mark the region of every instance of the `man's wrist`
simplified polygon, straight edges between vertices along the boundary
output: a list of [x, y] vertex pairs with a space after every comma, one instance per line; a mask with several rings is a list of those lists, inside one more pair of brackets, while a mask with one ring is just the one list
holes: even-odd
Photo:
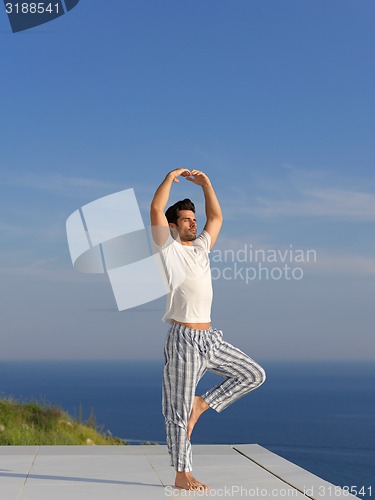
[[165, 180], [170, 180], [172, 183], [173, 181], [176, 177], [175, 173], [173, 172], [175, 171], [171, 171], [166, 175]]
[[212, 185], [210, 180], [208, 180], [206, 184], [202, 184], [202, 187], [203, 189], [208, 188], [212, 188]]

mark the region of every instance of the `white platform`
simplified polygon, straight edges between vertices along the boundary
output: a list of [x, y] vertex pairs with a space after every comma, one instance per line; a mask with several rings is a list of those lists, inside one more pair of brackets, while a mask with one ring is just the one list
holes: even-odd
[[193, 445], [194, 474], [197, 478], [210, 486], [211, 492], [190, 492], [173, 488], [175, 471], [169, 465], [169, 458], [165, 446], [160, 445], [118, 446], [60, 446], [0, 447], [0, 500], [7, 500], [153, 500], [191, 496], [207, 498], [285, 498], [290, 499], [357, 498], [351, 495], [343, 494], [331, 484], [256, 444], [244, 445]]

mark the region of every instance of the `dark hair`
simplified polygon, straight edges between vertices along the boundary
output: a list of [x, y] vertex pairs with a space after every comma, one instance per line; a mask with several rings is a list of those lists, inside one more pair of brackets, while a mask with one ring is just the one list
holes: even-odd
[[182, 210], [190, 210], [194, 212], [195, 214], [195, 206], [193, 202], [189, 199], [185, 199], [177, 202], [173, 205], [168, 208], [165, 214], [168, 221], [168, 223], [172, 223], [177, 224], [177, 220], [179, 216], [179, 211]]

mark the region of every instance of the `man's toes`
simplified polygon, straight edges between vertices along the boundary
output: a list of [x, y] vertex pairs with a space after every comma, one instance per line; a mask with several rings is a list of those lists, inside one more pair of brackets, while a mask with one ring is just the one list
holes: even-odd
[[197, 480], [194, 480], [193, 485], [194, 485], [194, 489], [202, 491], [206, 490], [209, 488], [204, 484], [202, 483]]
[[202, 484], [198, 485], [197, 485], [195, 489], [199, 491], [206, 491], [208, 489], [207, 486], [206, 486]]

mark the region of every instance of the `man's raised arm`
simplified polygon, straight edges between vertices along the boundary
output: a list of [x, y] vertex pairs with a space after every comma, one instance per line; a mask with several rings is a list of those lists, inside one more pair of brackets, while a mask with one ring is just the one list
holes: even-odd
[[192, 174], [189, 170], [182, 168], [178, 168], [168, 173], [163, 181], [157, 189], [151, 203], [150, 212], [153, 239], [157, 245], [162, 246], [169, 237], [169, 229], [162, 229], [170, 227], [164, 212], [169, 198], [170, 192], [173, 182], [179, 183], [178, 175], [186, 177]]
[[194, 183], [202, 186], [205, 199], [206, 222], [204, 229], [210, 234], [211, 240], [211, 249], [215, 243], [221, 228], [223, 219], [221, 208], [215, 192], [210, 180], [207, 175], [200, 171], [192, 169], [191, 174], [187, 179]]

